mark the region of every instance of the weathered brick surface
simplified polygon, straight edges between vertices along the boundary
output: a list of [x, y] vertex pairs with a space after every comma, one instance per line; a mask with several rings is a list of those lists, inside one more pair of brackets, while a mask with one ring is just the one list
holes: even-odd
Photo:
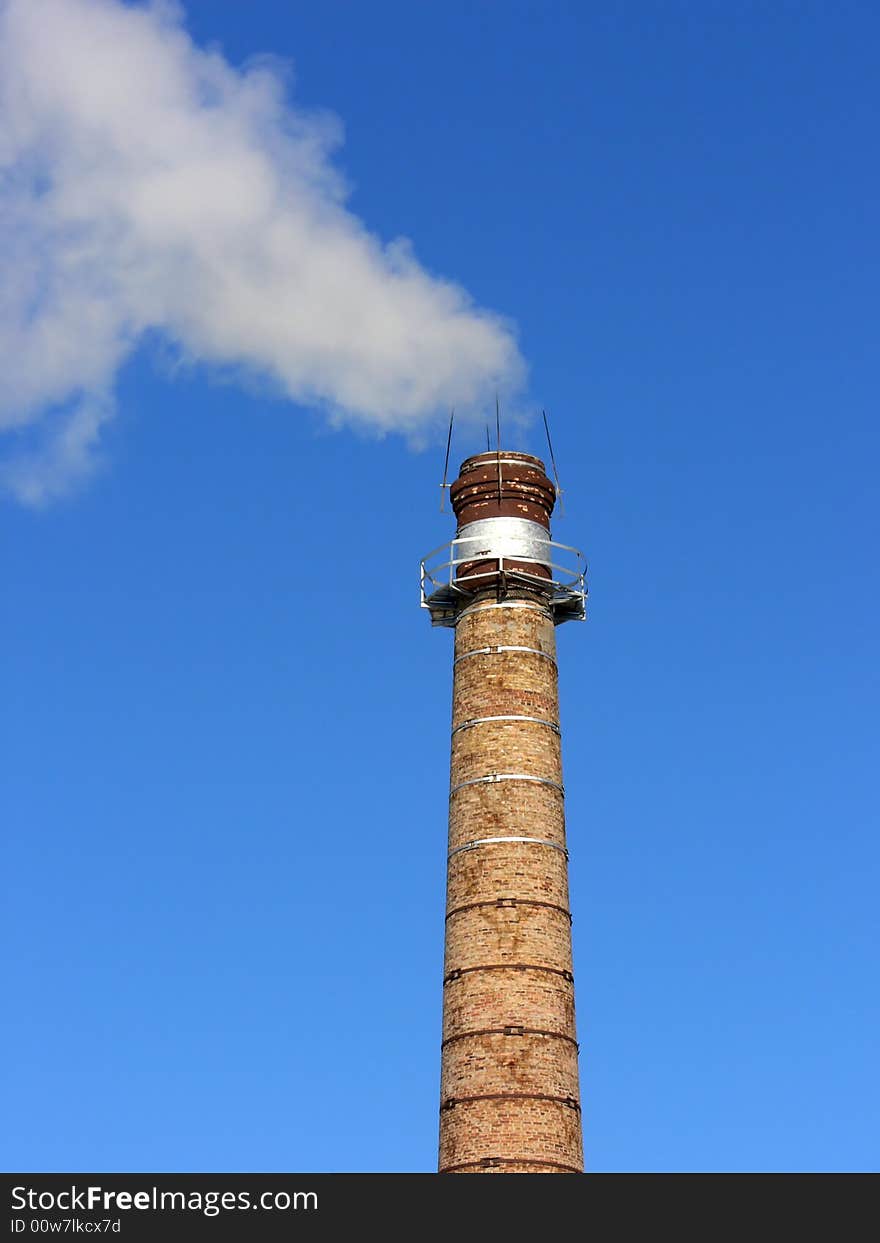
[[501, 1161], [494, 1158], [482, 1161], [467, 1163], [453, 1168], [452, 1172], [463, 1174], [550, 1173], [581, 1173], [581, 1167], [572, 1168], [553, 1163], [553, 1168], [548, 1168], [549, 1162], [537, 1163], [530, 1163], [526, 1161]]
[[454, 734], [452, 740], [452, 766], [458, 783], [489, 773], [509, 771], [509, 764], [515, 756], [517, 762], [515, 771], [559, 781], [561, 770], [560, 742], [559, 735], [546, 725], [535, 721], [498, 721], [488, 720], [475, 724]]
[[[534, 782], [507, 781], [502, 782], [464, 786], [450, 798], [449, 849], [454, 849], [478, 838], [493, 836], [528, 836], [551, 840], [564, 847], [565, 842], [563, 798], [560, 790]], [[513, 754], [505, 759], [505, 765], [517, 763], [517, 756]], [[555, 777], [550, 773], [539, 774], [559, 781], [561, 776], [557, 770]], [[453, 781], [458, 778], [453, 769]]]
[[456, 627], [455, 650], [456, 658], [463, 652], [488, 645], [516, 645], [541, 649], [555, 660], [556, 650], [554, 625], [546, 610], [539, 604], [528, 602], [508, 602], [495, 608], [479, 605], [461, 616]]
[[[566, 1172], [582, 1168], [567, 872], [560, 739], [556, 730], [541, 722], [482, 720], [461, 730], [455, 727], [489, 716], [534, 716], [559, 727], [554, 626], [539, 603], [512, 602], [478, 605], [464, 612], [456, 628], [449, 836], [450, 855], [448, 873], [440, 1138], [440, 1168], [464, 1172]], [[456, 786], [500, 773], [543, 778], [549, 785], [520, 779]], [[539, 838], [539, 842], [482, 842], [493, 837]]]
[[571, 971], [571, 939], [569, 918], [556, 908], [517, 904], [513, 906], [482, 905], [461, 908], [446, 921], [445, 973], [482, 964], [530, 964]]
[[576, 1168], [582, 1166], [579, 1112], [563, 1102], [535, 1099], [510, 1099], [478, 1100], [457, 1104], [451, 1109], [441, 1108], [440, 1169], [489, 1157], [520, 1161], [553, 1162]]
[[[567, 867], [565, 857], [560, 851], [537, 845], [527, 846], [515, 843], [496, 843], [471, 851], [461, 851], [450, 858], [448, 868], [448, 888], [460, 905], [481, 901], [494, 901], [515, 897], [524, 900], [554, 902], [568, 910]], [[536, 834], [545, 837], [551, 836], [544, 825], [535, 825]], [[506, 827], [495, 825], [500, 829], [506, 831]]]
[[477, 647], [474, 654], [458, 660], [455, 666], [455, 678], [453, 698], [453, 726], [475, 717], [500, 714], [523, 714], [558, 720], [558, 696], [555, 664], [545, 657], [529, 652], [504, 651], [483, 653]]
[[577, 1045], [559, 1037], [527, 1030], [519, 1034], [488, 1030], [478, 1036], [468, 1036], [455, 1040], [444, 1049], [441, 1085], [441, 1102], [450, 1098], [518, 1091], [575, 1099], [578, 1091]]
[[497, 971], [466, 973], [444, 985], [443, 1039], [478, 1029], [490, 1029], [515, 1024], [574, 1036], [575, 1027], [573, 983], [562, 976], [546, 971], [505, 968]]

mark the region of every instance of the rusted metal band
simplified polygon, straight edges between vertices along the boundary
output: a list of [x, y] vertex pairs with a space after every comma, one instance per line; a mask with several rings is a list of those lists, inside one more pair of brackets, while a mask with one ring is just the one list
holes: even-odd
[[444, 977], [443, 984], [445, 985], [458, 979], [466, 974], [481, 971], [512, 970], [533, 970], [558, 975], [568, 982], [573, 984], [573, 974], [570, 970], [540, 965], [524, 963], [502, 963], [500, 964], [490, 964], [458, 968], [450, 972]]
[[570, 911], [559, 904], [538, 900], [514, 898], [498, 898], [496, 899], [476, 902], [454, 908], [447, 913], [446, 918], [447, 922], [453, 915], [484, 907], [493, 907], [502, 909], [515, 908], [521, 906], [529, 906], [553, 910], [567, 917], [571, 924], [573, 918]]
[[511, 843], [537, 844], [551, 847], [561, 852], [568, 859], [568, 852], [565, 846], [552, 840], [525, 836], [510, 836], [508, 837], [495, 837], [480, 839], [475, 839], [453, 849], [448, 852], [448, 859], [459, 853], [465, 852], [488, 844]]
[[508, 1025], [507, 1027], [491, 1029], [484, 1029], [459, 1033], [442, 1041], [441, 1048], [445, 1048], [452, 1043], [471, 1037], [479, 1037], [496, 1034], [514, 1037], [518, 1036], [535, 1035], [560, 1039], [574, 1045], [575, 1049], [579, 1049], [578, 1042], [572, 1037], [564, 1033], [557, 1032], [540, 1029], [533, 1029], [515, 1025]]
[[555, 657], [539, 649], [535, 649], [527, 646], [513, 645], [493, 645], [464, 652], [454, 658], [454, 665], [469, 657], [477, 655], [494, 654], [504, 652], [517, 652], [537, 655], [549, 661], [555, 666], [557, 665]]
[[558, 1103], [580, 1113], [580, 1105], [576, 1098], [569, 1096], [564, 1097], [555, 1095], [532, 1093], [516, 1093], [502, 1093], [482, 1094], [463, 1097], [448, 1097], [441, 1103], [441, 1112], [450, 1110], [460, 1105], [489, 1100], [532, 1100]]
[[493, 784], [505, 781], [522, 781], [544, 785], [555, 789], [564, 795], [564, 788], [562, 784], [551, 779], [529, 774], [517, 773], [493, 773], [458, 783], [450, 788], [450, 797], [462, 789], [479, 784]]
[[526, 1157], [518, 1158], [485, 1157], [440, 1168], [438, 1174], [446, 1174], [469, 1168], [490, 1168], [496, 1166], [539, 1166], [543, 1168], [555, 1169], [577, 1174], [583, 1173], [582, 1168], [553, 1161]]
[[512, 722], [536, 724], [549, 728], [560, 737], [561, 733], [559, 726], [551, 720], [532, 716], [516, 714], [504, 714], [492, 716], [473, 718], [465, 721], [452, 729], [452, 736], [461, 731], [466, 730], [478, 725], [494, 722]]
[[[521, 472], [529, 472], [539, 478], [544, 475], [545, 469], [542, 461], [530, 455], [520, 454], [515, 457], [498, 456], [498, 450], [490, 450], [485, 454], [478, 454], [464, 463], [459, 478], [463, 483], [468, 484], [468, 475], [483, 468], [490, 467], [494, 468], [498, 465], [515, 467]], [[523, 482], [517, 475], [512, 479], [504, 481], [514, 486]], [[548, 480], [551, 490], [554, 485]], [[530, 483], [528, 477], [525, 482]]]

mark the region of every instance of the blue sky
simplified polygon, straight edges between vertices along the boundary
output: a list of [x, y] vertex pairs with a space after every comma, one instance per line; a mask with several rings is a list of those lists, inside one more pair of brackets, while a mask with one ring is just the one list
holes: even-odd
[[[591, 1170], [861, 1170], [876, 1167], [878, 1100], [876, 407], [879, 177], [876, 156], [878, 10], [870, 4], [305, 4], [187, 0], [186, 25], [197, 45], [217, 44], [234, 67], [263, 52], [294, 61], [293, 103], [337, 114], [346, 137], [333, 159], [349, 183], [348, 210], [383, 241], [408, 236], [422, 266], [512, 322], [529, 372], [517, 408], [549, 408], [567, 506], [555, 537], [584, 548], [590, 563], [590, 620], [558, 632], [586, 1159]], [[0, 1164], [14, 1170], [432, 1170], [436, 1158], [451, 641], [418, 610], [418, 557], [453, 534], [438, 505], [444, 430], [425, 412], [417, 444], [376, 418], [333, 427], [320, 402], [289, 399], [274, 374], [238, 371], [148, 330], [118, 360], [98, 468], [38, 505], [2, 500], [6, 1020], [0, 1041], [8, 1105]], [[473, 426], [456, 437], [454, 463], [481, 446]], [[533, 422], [511, 447], [543, 451]]]

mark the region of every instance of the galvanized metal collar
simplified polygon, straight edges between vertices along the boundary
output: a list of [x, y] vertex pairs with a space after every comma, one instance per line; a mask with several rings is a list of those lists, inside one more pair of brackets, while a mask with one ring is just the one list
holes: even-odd
[[459, 527], [456, 538], [460, 554], [469, 558], [520, 558], [526, 561], [550, 565], [553, 559], [553, 552], [549, 532], [545, 526], [529, 519], [506, 516], [498, 516], [475, 520]]

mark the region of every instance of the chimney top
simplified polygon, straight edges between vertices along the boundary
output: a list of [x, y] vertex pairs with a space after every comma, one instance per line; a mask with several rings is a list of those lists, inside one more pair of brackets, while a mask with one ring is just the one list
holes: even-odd
[[537, 522], [549, 531], [550, 519], [556, 500], [556, 489], [546, 473], [544, 463], [538, 458], [528, 454], [505, 450], [475, 454], [462, 462], [458, 478], [451, 484], [450, 495], [452, 506], [458, 520], [459, 529], [475, 521], [495, 517], [514, 517]]

